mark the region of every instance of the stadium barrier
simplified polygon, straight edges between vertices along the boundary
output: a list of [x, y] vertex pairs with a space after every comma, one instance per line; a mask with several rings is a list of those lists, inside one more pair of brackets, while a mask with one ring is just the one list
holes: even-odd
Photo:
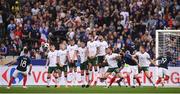
[[[47, 73], [47, 68], [46, 70], [44, 66], [33, 66], [32, 72], [30, 76], [29, 74], [28, 77], [27, 85], [47, 85], [46, 81]], [[170, 80], [165, 85], [165, 86], [178, 87], [180, 86], [180, 67], [169, 67]], [[16, 67], [17, 66], [6, 67], [8, 66], [0, 66], [0, 85], [7, 85]], [[68, 73], [68, 78], [67, 84], [70, 85], [82, 85], [81, 77], [79, 68], [78, 67], [78, 72], [76, 76], [77, 77], [72, 77], [72, 74], [70, 73]], [[156, 67], [150, 67], [151, 76], [154, 81], [156, 81], [157, 80], [158, 70]], [[139, 77], [142, 83], [142, 85], [147, 86], [151, 86], [151, 85], [148, 80], [145, 76], [143, 72]], [[13, 83], [13, 85], [22, 85], [23, 79], [22, 75], [18, 75], [18, 76]], [[65, 85], [64, 79], [64, 75], [62, 78], [62, 79], [59, 84], [61, 85]], [[105, 85], [105, 83], [101, 83], [98, 79], [97, 81], [97, 85]], [[51, 77], [51, 85], [54, 85], [54, 79], [55, 78]], [[93, 74], [92, 76], [93, 80], [92, 85], [95, 80], [96, 76]], [[108, 80], [114, 76], [110, 75], [108, 78]], [[123, 72], [125, 75], [126, 71], [126, 68]], [[117, 85], [117, 83], [112, 84], [115, 85]], [[121, 84], [124, 85], [124, 83]]]

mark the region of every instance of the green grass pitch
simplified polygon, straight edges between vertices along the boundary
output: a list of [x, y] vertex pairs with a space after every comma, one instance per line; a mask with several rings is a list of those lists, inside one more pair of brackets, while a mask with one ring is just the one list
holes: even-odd
[[122, 94], [127, 93], [178, 93], [180, 94], [180, 88], [172, 88], [166, 87], [168, 88], [162, 87], [155, 88], [153, 87], [138, 87], [134, 88], [126, 87], [122, 87], [114, 86], [110, 88], [105, 88], [101, 86], [92, 87], [88, 88], [81, 88], [80, 86], [76, 86], [65, 88], [67, 87], [54, 88], [54, 86], [52, 86], [49, 88], [48, 88], [44, 86], [30, 86], [26, 89], [24, 89], [21, 87], [20, 87], [15, 86], [10, 89], [6, 89], [6, 87], [0, 87], [0, 93], [124, 93]]

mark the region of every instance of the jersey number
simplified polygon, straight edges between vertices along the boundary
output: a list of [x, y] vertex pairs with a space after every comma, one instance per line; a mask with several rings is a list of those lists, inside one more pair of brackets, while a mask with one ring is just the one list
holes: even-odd
[[27, 61], [23, 60], [22, 59], [20, 66], [24, 68], [25, 66], [26, 68]]
[[167, 61], [167, 58], [162, 58], [161, 61], [162, 65], [163, 64]]

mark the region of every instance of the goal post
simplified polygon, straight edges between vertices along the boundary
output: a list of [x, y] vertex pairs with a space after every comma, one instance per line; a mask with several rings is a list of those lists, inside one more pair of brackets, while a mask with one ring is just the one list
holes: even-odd
[[156, 49], [155, 47], [156, 54], [156, 58], [159, 56], [164, 56], [167, 51], [170, 52], [171, 52], [173, 59], [175, 62], [179, 62], [180, 60], [180, 30], [156, 30], [156, 42], [155, 40], [156, 45], [155, 43]]

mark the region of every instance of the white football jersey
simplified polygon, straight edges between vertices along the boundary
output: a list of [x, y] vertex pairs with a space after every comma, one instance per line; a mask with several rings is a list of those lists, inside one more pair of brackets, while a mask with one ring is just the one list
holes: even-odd
[[60, 57], [60, 63], [64, 65], [67, 65], [67, 61], [66, 63], [67, 59], [67, 50], [59, 50], [57, 55]]
[[94, 42], [88, 41], [87, 43], [88, 53], [89, 51], [88, 56], [95, 56], [97, 52], [98, 43], [97, 45], [98, 42], [94, 41], [92, 41]]
[[150, 55], [146, 52], [144, 53], [138, 52], [134, 54], [138, 57], [139, 66], [140, 65], [142, 67], [149, 67], [150, 63], [149, 58], [150, 60]]
[[118, 63], [116, 59], [115, 58], [120, 55], [117, 54], [115, 53], [110, 54], [112, 55], [107, 54], [105, 57], [105, 59], [107, 62], [109, 66], [109, 68], [117, 68], [118, 67]]
[[106, 48], [108, 48], [108, 43], [105, 41], [100, 42], [102, 41], [98, 41], [98, 43], [99, 51], [98, 56], [102, 56], [106, 55]]
[[48, 53], [49, 65], [51, 67], [56, 67], [57, 65], [56, 66], [57, 60], [57, 50], [53, 51], [55, 52], [49, 51]]
[[70, 46], [72, 45], [68, 45], [67, 48], [68, 53], [71, 59], [74, 57], [74, 59], [75, 60], [77, 60], [77, 56], [73, 57], [75, 56], [74, 55], [77, 50], [78, 50], [78, 46], [76, 45]]
[[79, 46], [78, 51], [81, 61], [81, 63], [85, 63], [83, 62], [87, 61], [87, 55], [86, 57], [87, 48], [86, 47], [84, 48], [80, 47]]

